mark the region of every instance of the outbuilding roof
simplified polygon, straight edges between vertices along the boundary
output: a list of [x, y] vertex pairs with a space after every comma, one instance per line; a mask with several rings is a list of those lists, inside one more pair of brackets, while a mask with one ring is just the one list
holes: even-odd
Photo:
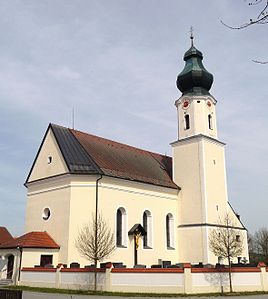
[[55, 249], [59, 249], [60, 247], [52, 238], [47, 232], [29, 232], [19, 237], [1, 244], [0, 245], [0, 249], [4, 249], [19, 248], [17, 247], [24, 248], [40, 248]]
[[[75, 174], [101, 174], [107, 176], [145, 183], [176, 189], [180, 188], [172, 181], [172, 158], [168, 156], [155, 153], [117, 142], [100, 137], [76, 130], [60, 126], [54, 124], [50, 124], [48, 129], [52, 130], [70, 173]], [[26, 182], [29, 182], [30, 173]]]
[[0, 245], [6, 242], [14, 240], [13, 239], [13, 238], [11, 234], [9, 232], [6, 227], [0, 227]]

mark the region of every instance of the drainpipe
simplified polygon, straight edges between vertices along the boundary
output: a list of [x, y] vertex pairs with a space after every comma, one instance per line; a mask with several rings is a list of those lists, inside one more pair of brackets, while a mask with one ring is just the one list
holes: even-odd
[[18, 271], [19, 269], [18, 277], [18, 281], [17, 282], [21, 281], [20, 280], [21, 272], [22, 258], [22, 247], [21, 248], [20, 246], [16, 248], [20, 251], [20, 257], [19, 268]]
[[[99, 184], [98, 186], [99, 181], [103, 178], [102, 173], [99, 178], [96, 181], [96, 193], [95, 210], [95, 248], [97, 248], [97, 234], [98, 218], [98, 206], [99, 202], [98, 198], [98, 194]], [[95, 261], [95, 267], [97, 267], [97, 261]]]
[[94, 264], [95, 268], [94, 277], [94, 291], [98, 290], [97, 289], [97, 255], [97, 244], [98, 242], [97, 237], [98, 219], [98, 184], [99, 182], [102, 178], [102, 173], [99, 178], [96, 181], [96, 194], [95, 211], [95, 257]]

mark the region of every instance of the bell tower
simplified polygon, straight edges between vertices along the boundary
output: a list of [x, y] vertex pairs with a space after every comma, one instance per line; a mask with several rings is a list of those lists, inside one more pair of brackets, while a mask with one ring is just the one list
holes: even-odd
[[177, 87], [182, 92], [182, 96], [175, 102], [177, 108], [178, 118], [178, 139], [182, 139], [200, 134], [202, 134], [217, 139], [216, 110], [215, 111], [216, 101], [214, 98], [209, 92], [213, 82], [213, 76], [204, 67], [202, 62], [203, 56], [201, 52], [194, 47], [193, 42], [193, 36], [191, 33], [191, 46], [184, 56], [185, 66], [182, 72], [177, 76]]
[[179, 224], [178, 228], [179, 252], [179, 257], [180, 261], [196, 263], [217, 263], [217, 258], [209, 251], [209, 231], [219, 225], [219, 220], [227, 213], [231, 213], [237, 222], [239, 227], [242, 227], [235, 214], [231, 209], [228, 203], [225, 163], [224, 143], [218, 141], [216, 115], [216, 99], [209, 93], [213, 82], [213, 75], [207, 71], [202, 63], [203, 55], [193, 44], [193, 36], [191, 33], [191, 46], [184, 56], [185, 65], [184, 68], [177, 78], [177, 86], [182, 94], [180, 98], [175, 101], [178, 117], [178, 140], [172, 143], [173, 167], [173, 179], [176, 184], [181, 187], [179, 203]]

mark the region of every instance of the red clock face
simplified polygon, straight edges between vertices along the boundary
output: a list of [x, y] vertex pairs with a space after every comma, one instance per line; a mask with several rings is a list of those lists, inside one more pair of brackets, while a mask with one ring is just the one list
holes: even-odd
[[189, 104], [189, 101], [187, 100], [186, 99], [183, 103], [183, 108], [188, 108]]

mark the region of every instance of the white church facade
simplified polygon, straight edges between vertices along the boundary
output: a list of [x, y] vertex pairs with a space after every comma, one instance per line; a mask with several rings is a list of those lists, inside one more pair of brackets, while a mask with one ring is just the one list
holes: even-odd
[[[122, 263], [130, 268], [140, 263], [148, 267], [168, 261], [172, 264], [188, 262], [194, 264], [216, 264], [219, 258], [213, 255], [209, 247], [209, 236], [212, 229], [222, 226], [221, 221], [227, 213], [231, 218], [233, 227], [244, 244], [244, 251], [240, 258], [248, 259], [247, 230], [231, 207], [228, 201], [224, 147], [224, 143], [219, 140], [217, 135], [216, 100], [209, 92], [214, 78], [202, 65], [203, 54], [192, 45], [184, 55], [185, 66], [177, 79], [177, 86], [182, 94], [175, 104], [178, 116], [178, 140], [172, 142], [172, 157], [154, 153], [82, 132], [53, 124], [49, 125], [25, 183], [27, 190], [26, 222], [25, 235], [0, 243], [0, 256], [2, 256], [2, 267], [9, 268], [13, 275], [19, 275], [20, 268], [39, 266], [64, 264], [68, 266], [75, 261], [82, 267], [91, 263], [79, 255], [75, 242], [80, 228], [91, 220], [96, 212], [100, 213], [114, 233], [116, 250], [104, 261]], [[137, 248], [133, 231], [134, 227], [142, 227], [143, 232]], [[9, 256], [13, 256], [12, 263]]]

